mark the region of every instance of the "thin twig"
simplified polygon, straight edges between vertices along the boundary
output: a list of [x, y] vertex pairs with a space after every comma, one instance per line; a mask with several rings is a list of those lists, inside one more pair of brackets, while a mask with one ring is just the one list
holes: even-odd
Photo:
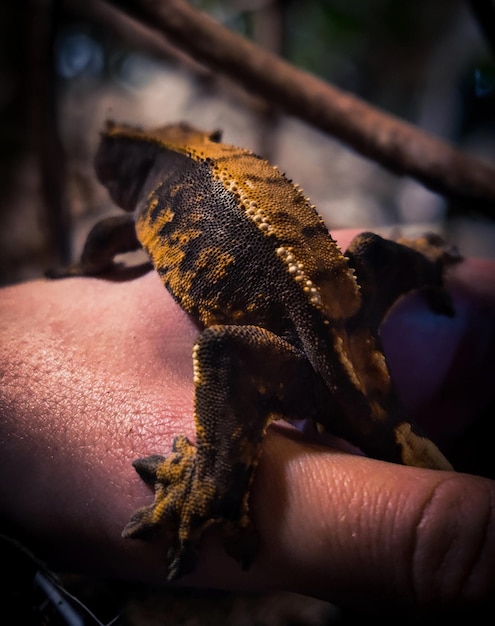
[[495, 167], [464, 154], [446, 143], [399, 119], [387, 114], [303, 71], [218, 24], [206, 14], [179, 0], [125, 0], [115, 3], [152, 28], [159, 31], [180, 48], [201, 63], [228, 76], [243, 85], [246, 89], [264, 97], [281, 109], [331, 134], [364, 155], [378, 162], [395, 173], [412, 176], [434, 191], [482, 203], [493, 203], [495, 199]]

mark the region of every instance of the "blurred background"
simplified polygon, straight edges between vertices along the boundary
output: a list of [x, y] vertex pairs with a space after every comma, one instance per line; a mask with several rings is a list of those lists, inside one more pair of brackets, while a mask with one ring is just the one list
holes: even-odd
[[[17, 3], [0, 3], [0, 283], [6, 284], [42, 275], [45, 268], [77, 256], [88, 229], [100, 215], [113, 210], [107, 194], [94, 177], [92, 159], [105, 119], [149, 126], [184, 120], [204, 129], [223, 129], [223, 141], [248, 147], [279, 165], [316, 204], [330, 228], [350, 227], [421, 232], [426, 229], [444, 232], [466, 255], [491, 256], [495, 254], [494, 212], [448, 201], [408, 178], [396, 176], [304, 123], [284, 115], [230, 81], [197, 64], [156, 34], [132, 21], [112, 6], [95, 0], [27, 0]], [[229, 28], [237, 31], [335, 85], [487, 161], [495, 163], [495, 47], [492, 39], [495, 25], [476, 20], [469, 0], [308, 0], [211, 0], [192, 3]]]

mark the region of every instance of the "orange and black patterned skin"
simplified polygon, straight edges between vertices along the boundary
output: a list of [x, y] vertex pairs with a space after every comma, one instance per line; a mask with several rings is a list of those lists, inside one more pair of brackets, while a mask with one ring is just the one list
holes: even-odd
[[246, 567], [256, 552], [257, 538], [249, 517], [249, 492], [266, 430], [272, 419], [313, 420], [320, 430], [327, 430], [352, 442], [368, 455], [393, 462], [438, 469], [453, 469], [436, 446], [412, 425], [398, 403], [379, 341], [378, 326], [396, 298], [413, 289], [426, 289], [448, 308], [448, 298], [442, 286], [445, 253], [440, 243], [426, 240], [400, 244], [366, 233], [356, 238], [344, 255], [330, 235], [321, 217], [296, 185], [266, 161], [247, 150], [219, 143], [219, 133], [204, 133], [182, 123], [148, 131], [108, 123], [95, 160], [97, 174], [117, 204], [129, 213], [96, 226], [90, 234], [80, 263], [66, 273], [97, 274], [110, 268], [114, 253], [142, 245], [163, 282], [177, 302], [203, 327], [193, 351], [195, 401], [196, 445], [182, 437], [176, 438], [172, 453], [166, 457], [155, 454], [135, 462], [136, 471], [155, 489], [155, 503], [138, 510], [124, 530], [124, 536], [147, 539], [162, 531], [172, 538], [168, 559], [170, 580], [193, 569], [203, 530], [214, 523], [223, 526], [226, 549]]

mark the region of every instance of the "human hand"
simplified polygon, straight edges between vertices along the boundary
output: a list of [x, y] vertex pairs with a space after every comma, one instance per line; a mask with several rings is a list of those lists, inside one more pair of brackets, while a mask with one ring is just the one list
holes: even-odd
[[[155, 273], [127, 283], [78, 278], [55, 282], [39, 281], [4, 289], [0, 296], [2, 368], [0, 443], [0, 514], [53, 568], [158, 582], [165, 580], [164, 546], [122, 539], [119, 534], [134, 510], [153, 498], [131, 466], [131, 460], [154, 452], [166, 453], [174, 436], [181, 433], [194, 439], [191, 349], [198, 331], [164, 289]], [[356, 604], [374, 612], [395, 607], [440, 607], [488, 599], [495, 592], [495, 563], [494, 482], [479, 477], [398, 466], [350, 454], [309, 441], [287, 429], [270, 428], [253, 488], [251, 506], [262, 543], [262, 550], [249, 572], [243, 572], [223, 553], [215, 529], [208, 533], [197, 571], [185, 580], [188, 584], [258, 589], [279, 588], [315, 595], [340, 604]], [[453, 283], [457, 315], [453, 320], [433, 316], [417, 296], [402, 302], [383, 327], [384, 342], [400, 391], [424, 426], [451, 445], [462, 440], [470, 421], [490, 400], [494, 367], [495, 264], [472, 260], [457, 266]]]

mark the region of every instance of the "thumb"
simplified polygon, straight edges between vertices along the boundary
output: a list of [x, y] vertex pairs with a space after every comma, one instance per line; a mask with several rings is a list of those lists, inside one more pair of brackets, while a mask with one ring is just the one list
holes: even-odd
[[272, 430], [268, 435], [253, 490], [252, 501], [253, 515], [261, 536], [262, 550], [250, 571], [240, 575], [225, 558], [219, 570], [218, 551], [210, 552], [208, 545], [197, 573], [211, 584], [225, 584], [225, 573], [230, 586], [280, 588], [319, 597], [343, 606], [358, 606], [361, 611], [380, 612], [407, 608], [408, 612], [449, 609], [483, 601], [495, 594], [495, 526], [493, 518], [495, 483], [486, 479], [457, 473], [433, 471], [394, 465], [301, 442], [296, 436], [288, 437]]

